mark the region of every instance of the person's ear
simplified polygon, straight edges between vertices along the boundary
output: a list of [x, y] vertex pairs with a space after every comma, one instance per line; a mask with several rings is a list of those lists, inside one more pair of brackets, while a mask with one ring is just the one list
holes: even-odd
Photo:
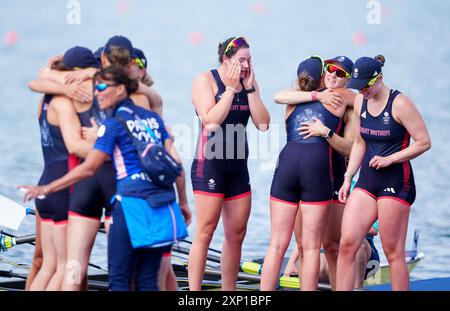
[[116, 91], [118, 96], [122, 96], [122, 95], [127, 93], [127, 91], [125, 85], [121, 84], [117, 87]]

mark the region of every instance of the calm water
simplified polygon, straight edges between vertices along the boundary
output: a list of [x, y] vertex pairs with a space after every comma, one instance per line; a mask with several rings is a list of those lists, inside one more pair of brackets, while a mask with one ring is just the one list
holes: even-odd
[[[416, 104], [424, 118], [432, 137], [433, 146], [431, 151], [412, 162], [418, 191], [417, 199], [411, 214], [407, 245], [412, 244], [412, 233], [415, 228], [421, 230], [419, 247], [427, 257], [412, 273], [414, 278], [424, 278], [450, 276], [450, 204], [448, 195], [450, 187], [449, 147], [445, 140], [450, 132], [450, 103], [448, 96], [450, 85], [445, 69], [450, 60], [449, 19], [450, 3], [438, 0], [426, 1], [383, 1], [381, 24], [368, 24], [366, 17], [369, 11], [366, 7], [367, 1], [356, 0], [326, 1], [206, 1], [81, 1], [81, 25], [69, 25], [66, 20], [67, 1], [0, 1], [0, 94], [3, 99], [0, 108], [0, 192], [16, 200], [21, 200], [20, 193], [15, 190], [15, 185], [36, 183], [43, 167], [36, 116], [38, 96], [27, 89], [27, 82], [34, 78], [50, 56], [60, 54], [73, 45], [83, 45], [95, 49], [104, 44], [111, 35], [122, 34], [127, 36], [148, 55], [151, 73], [156, 82], [156, 88], [164, 98], [165, 122], [174, 127], [188, 177], [195, 140], [195, 116], [191, 101], [191, 82], [196, 75], [217, 65], [216, 55], [217, 43], [235, 34], [244, 34], [249, 39], [257, 79], [260, 85], [262, 97], [271, 113], [272, 129], [257, 139], [253, 125], [249, 127], [250, 149], [256, 156], [249, 163], [253, 194], [253, 206], [242, 256], [249, 258], [264, 256], [270, 234], [268, 200], [274, 164], [285, 138], [282, 128], [283, 109], [272, 102], [275, 91], [292, 86], [298, 62], [313, 53], [329, 57], [343, 54], [355, 59], [361, 56], [372, 56], [382, 53], [387, 59], [384, 76], [387, 85], [405, 92]], [[3, 257], [18, 262], [30, 262], [33, 247], [19, 246]], [[105, 266], [105, 237], [99, 236], [91, 262]], [[34, 232], [34, 219], [30, 217], [23, 222], [19, 235]], [[224, 235], [220, 224], [211, 247], [220, 247]], [[192, 187], [188, 178], [188, 195], [193, 209]], [[16, 44], [7, 44], [6, 37], [13, 40], [15, 32], [19, 35]], [[195, 221], [189, 230], [192, 236], [195, 228]]]

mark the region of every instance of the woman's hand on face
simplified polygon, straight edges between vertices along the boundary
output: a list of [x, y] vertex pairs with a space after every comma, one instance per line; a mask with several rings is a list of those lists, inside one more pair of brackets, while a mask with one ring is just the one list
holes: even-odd
[[250, 59], [249, 58], [248, 63], [249, 67], [248, 68], [249, 71], [247, 75], [243, 80], [243, 84], [245, 89], [248, 90], [254, 87], [255, 76], [253, 68], [252, 60]]
[[369, 167], [371, 167], [377, 170], [381, 169], [382, 168], [387, 167], [393, 164], [393, 161], [391, 157], [389, 156], [385, 157], [375, 156], [370, 160], [369, 165]]
[[229, 64], [227, 73], [224, 82], [226, 87], [231, 87], [235, 89], [239, 88], [240, 81], [241, 65], [238, 59], [236, 59]]
[[305, 135], [302, 139], [306, 139], [312, 136], [322, 136], [324, 131], [325, 127], [322, 122], [318, 118], [314, 117], [312, 121], [313, 122], [305, 122], [301, 123], [301, 127], [297, 130], [299, 130], [299, 135]]
[[327, 89], [322, 92], [317, 92], [317, 97], [322, 104], [330, 106], [334, 109], [336, 109], [340, 108], [343, 104], [343, 99], [341, 94], [330, 89]]

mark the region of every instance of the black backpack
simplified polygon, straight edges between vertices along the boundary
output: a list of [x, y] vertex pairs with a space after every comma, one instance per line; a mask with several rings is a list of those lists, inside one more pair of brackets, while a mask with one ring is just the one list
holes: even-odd
[[[137, 151], [140, 165], [144, 172], [148, 175], [152, 182], [162, 188], [171, 188], [176, 179], [182, 173], [182, 166], [165, 150], [164, 146], [157, 144], [143, 142], [136, 138], [130, 131], [125, 120], [117, 116], [115, 117], [122, 123], [130, 137]], [[144, 126], [147, 132], [156, 142], [161, 141], [156, 136], [153, 131], [134, 111], [126, 109], [132, 116]]]

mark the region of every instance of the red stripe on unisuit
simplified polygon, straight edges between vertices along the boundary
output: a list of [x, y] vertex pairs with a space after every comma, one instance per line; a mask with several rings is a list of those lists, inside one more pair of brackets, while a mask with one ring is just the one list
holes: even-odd
[[[407, 183], [409, 181], [411, 174], [410, 163], [409, 161], [405, 161], [402, 166], [403, 170], [403, 177], [404, 183]], [[402, 150], [406, 149], [409, 145], [410, 136], [408, 132], [406, 130], [405, 135], [402, 145]]]
[[197, 150], [198, 150], [197, 156], [198, 162], [196, 173], [197, 177], [203, 177], [204, 165], [204, 149], [207, 139], [207, 133], [206, 129], [203, 124], [202, 122], [200, 127], [201, 133], [200, 132], [199, 142]]
[[229, 201], [236, 200], [241, 198], [246, 197], [251, 195], [251, 191], [249, 191], [247, 192], [233, 197], [225, 198], [225, 201]]
[[82, 215], [72, 211], [69, 211], [68, 214], [70, 216], [74, 216], [76, 217], [89, 219], [96, 220], [100, 220], [100, 218], [90, 216]]
[[301, 201], [303, 202], [300, 204], [304, 205], [302, 204], [313, 205], [326, 205], [332, 203], [332, 200], [328, 200], [328, 201], [311, 202]]
[[194, 192], [193, 190], [194, 194], [201, 195], [209, 196], [214, 197], [218, 197], [223, 198], [224, 196], [224, 194], [220, 193], [211, 193], [203, 191], [195, 190]]
[[406, 201], [401, 199], [397, 197], [385, 196], [380, 196], [382, 197], [378, 197], [377, 200], [385, 199], [389, 199], [397, 201], [400, 203], [409, 207], [411, 207], [411, 204]]
[[270, 196], [270, 200], [271, 200], [282, 203], [289, 205], [296, 206], [300, 205], [299, 204], [294, 202], [291, 202], [279, 199], [272, 196]]
[[368, 191], [364, 189], [359, 187], [355, 187], [353, 190], [353, 191], [355, 190], [359, 190], [363, 192], [371, 197], [376, 200], [377, 199], [375, 195], [374, 195]]

